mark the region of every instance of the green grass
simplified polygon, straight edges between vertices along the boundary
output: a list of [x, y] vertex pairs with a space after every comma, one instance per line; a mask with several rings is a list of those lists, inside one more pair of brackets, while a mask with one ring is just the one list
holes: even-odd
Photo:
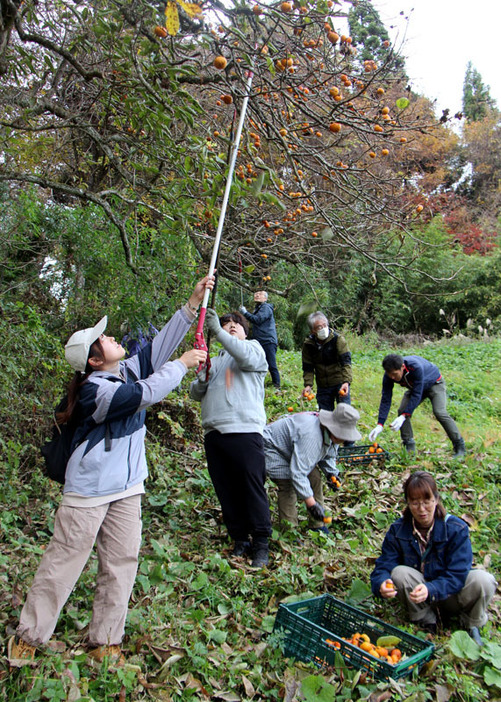
[[[389, 693], [383, 699], [437, 700], [438, 690], [449, 689], [454, 700], [500, 699], [501, 689], [486, 682], [496, 678], [495, 663], [472, 659], [449, 646], [449, 634], [437, 637], [437, 658], [423, 677], [394, 684], [372, 683], [349, 672], [342, 679], [335, 673], [285, 659], [269, 637], [278, 605], [284, 598], [331, 593], [342, 600], [353, 593], [354, 584], [366, 583], [386, 529], [401, 509], [401, 481], [414, 469], [428, 469], [436, 476], [446, 507], [469, 522], [476, 563], [483, 564], [499, 578], [501, 559], [499, 515], [501, 472], [501, 406], [500, 341], [483, 342], [451, 342], [399, 349], [403, 353], [417, 353], [439, 364], [447, 383], [450, 409], [466, 438], [468, 453], [465, 462], [452, 462], [449, 442], [431, 414], [429, 403], [422, 404], [413, 418], [419, 453], [412, 459], [400, 452], [399, 437], [386, 428], [379, 441], [393, 456], [385, 466], [352, 467], [345, 471], [341, 492], [327, 494], [327, 505], [333, 517], [330, 538], [306, 533], [306, 512], [299, 530], [281, 535], [274, 531], [271, 566], [258, 574], [229, 558], [229, 545], [201, 450], [199, 425], [184, 391], [173, 394], [152, 423], [148, 451], [151, 474], [143, 504], [144, 530], [139, 570], [130, 609], [124, 645], [131, 668], [112, 672], [89, 666], [82, 645], [89, 620], [96, 561], [92, 558], [60, 618], [51, 647], [38, 656], [36, 667], [10, 671], [4, 657], [0, 662], [0, 700], [93, 700], [284, 699], [317, 699], [356, 700]], [[3, 646], [15, 627], [23, 600], [51, 531], [59, 489], [37, 473], [20, 484], [23, 446], [8, 445], [0, 461], [2, 522], [0, 640]], [[360, 427], [365, 439], [376, 421], [382, 373], [381, 358], [392, 349], [367, 339], [350, 338], [354, 362], [353, 403], [361, 413]], [[299, 353], [281, 351], [278, 358], [284, 389], [279, 396], [267, 385], [266, 407], [270, 422], [291, 407], [298, 411], [315, 407], [300, 398], [302, 382]], [[360, 605], [389, 622], [419, 635], [394, 604], [367, 599]], [[498, 596], [491, 607], [491, 620], [484, 634], [491, 645], [499, 643], [500, 601]], [[275, 492], [270, 485], [270, 501], [275, 516]], [[398, 406], [395, 396], [392, 417]]]

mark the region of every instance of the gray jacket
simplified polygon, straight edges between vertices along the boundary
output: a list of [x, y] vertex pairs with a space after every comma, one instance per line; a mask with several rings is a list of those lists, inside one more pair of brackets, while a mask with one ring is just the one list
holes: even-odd
[[337, 475], [338, 471], [336, 467], [337, 445], [333, 444], [328, 434], [321, 426], [317, 412], [305, 412], [285, 416], [266, 426], [263, 434], [266, 465], [266, 470], [271, 479], [290, 479], [299, 498], [303, 500], [314, 495], [308, 477], [317, 464], [328, 475]]
[[265, 354], [259, 342], [252, 340], [241, 340], [221, 330], [216, 337], [223, 347], [218, 356], [211, 359], [211, 366], [207, 382], [204, 369], [190, 387], [190, 396], [201, 403], [202, 425], [205, 433], [216, 430], [222, 433], [262, 433], [266, 422], [266, 416], [264, 406], [264, 380], [268, 370]]

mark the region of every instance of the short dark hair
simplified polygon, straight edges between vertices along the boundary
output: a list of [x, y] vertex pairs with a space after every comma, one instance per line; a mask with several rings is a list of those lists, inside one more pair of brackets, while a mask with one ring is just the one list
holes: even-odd
[[246, 336], [248, 336], [249, 330], [249, 326], [248, 322], [244, 316], [237, 311], [233, 311], [224, 315], [222, 315], [219, 319], [221, 326], [223, 326], [229, 322], [232, 321], [241, 325], [245, 332]]
[[404, 360], [402, 356], [398, 354], [389, 354], [384, 357], [382, 363], [383, 369], [386, 371], [399, 370], [402, 366], [404, 364]]
[[[413, 499], [419, 498], [428, 499], [432, 497], [436, 499], [437, 503], [434, 516], [439, 519], [445, 519], [446, 511], [440, 499], [437, 486], [435, 480], [431, 474], [425, 471], [414, 471], [406, 480], [403, 486], [404, 496], [407, 503]], [[404, 510], [404, 518], [411, 518], [410, 508], [407, 505]]]

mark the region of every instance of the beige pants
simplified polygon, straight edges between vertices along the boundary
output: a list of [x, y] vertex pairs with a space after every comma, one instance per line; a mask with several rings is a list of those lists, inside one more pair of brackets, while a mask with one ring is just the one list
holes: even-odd
[[[298, 524], [297, 502], [298, 498], [291, 479], [277, 479], [272, 481], [278, 486], [278, 509], [280, 522], [288, 522], [295, 526], [299, 525]], [[316, 501], [323, 506], [324, 502], [323, 497], [322, 476], [320, 471], [316, 466], [308, 476], [309, 481]], [[317, 528], [325, 524], [312, 519], [308, 513], [309, 526], [313, 528]]]
[[99, 506], [86, 508], [62, 506], [57, 510], [53, 536], [43, 556], [21, 614], [17, 634], [29, 644], [36, 646], [47, 642], [53, 633], [61, 610], [74, 587], [96, 543], [98, 562], [98, 569], [92, 615], [89, 631], [89, 644], [94, 645], [119, 645], [123, 637], [129, 598], [135, 581], [141, 537], [141, 494]]
[[433, 606], [427, 602], [416, 604], [409, 599], [408, 595], [418, 584], [426, 582], [421, 572], [407, 566], [397, 566], [392, 570], [391, 577], [398, 592], [398, 598], [407, 608], [411, 620], [419, 625], [437, 623], [437, 608], [442, 615], [447, 617], [459, 615], [460, 625], [466, 629], [484, 626], [487, 621], [487, 609], [496, 589], [496, 582], [494, 577], [486, 571], [477, 569], [471, 570], [468, 575], [464, 586], [460, 592], [440, 602]]

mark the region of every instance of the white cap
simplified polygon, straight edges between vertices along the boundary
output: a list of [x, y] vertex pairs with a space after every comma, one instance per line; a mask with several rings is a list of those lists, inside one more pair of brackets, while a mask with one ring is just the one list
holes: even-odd
[[102, 335], [107, 325], [107, 316], [105, 316], [93, 327], [75, 332], [70, 338], [65, 346], [65, 358], [75, 371], [79, 371], [84, 372], [86, 367], [91, 345]]

